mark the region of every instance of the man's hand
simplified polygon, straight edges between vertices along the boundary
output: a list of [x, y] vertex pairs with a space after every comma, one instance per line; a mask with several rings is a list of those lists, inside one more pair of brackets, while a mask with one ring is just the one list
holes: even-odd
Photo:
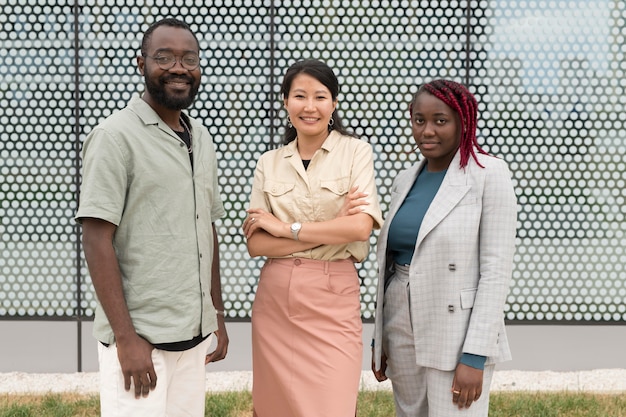
[[127, 340], [116, 340], [118, 358], [124, 378], [125, 389], [130, 392], [131, 386], [131, 381], [134, 386], [135, 394], [135, 398], [147, 397], [150, 391], [156, 388], [157, 378], [151, 355], [154, 348], [149, 342], [137, 335], [135, 335]]
[[212, 352], [206, 355], [205, 361], [205, 365], [212, 362], [220, 361], [226, 357], [229, 343], [229, 340], [224, 321], [224, 317], [218, 314], [218, 329], [214, 333], [217, 340], [217, 344], [216, 349]]

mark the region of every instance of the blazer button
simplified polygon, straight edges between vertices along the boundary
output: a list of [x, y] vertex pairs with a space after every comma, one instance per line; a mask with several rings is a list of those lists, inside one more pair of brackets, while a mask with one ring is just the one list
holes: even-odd
[[449, 263], [448, 268], [451, 271], [455, 271], [456, 269], [456, 265], [454, 264], [450, 264]]
[[454, 306], [452, 305], [448, 305], [448, 311], [451, 313], [455, 312], [454, 311]]

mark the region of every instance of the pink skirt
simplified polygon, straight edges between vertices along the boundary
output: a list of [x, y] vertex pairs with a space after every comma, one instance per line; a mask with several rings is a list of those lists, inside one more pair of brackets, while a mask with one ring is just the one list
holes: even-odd
[[348, 260], [330, 262], [298, 258], [283, 259], [269, 259], [263, 267], [252, 311], [253, 386], [252, 391], [255, 417], [305, 417], [310, 416], [355, 417], [362, 361], [362, 326], [360, 308], [360, 284], [356, 269], [352, 261]]

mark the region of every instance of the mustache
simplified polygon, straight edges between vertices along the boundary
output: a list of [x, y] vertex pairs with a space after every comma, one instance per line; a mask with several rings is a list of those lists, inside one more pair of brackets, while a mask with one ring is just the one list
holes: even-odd
[[160, 78], [164, 82], [177, 82], [175, 81], [181, 82], [179, 81], [187, 82], [191, 84], [193, 84], [194, 80], [192, 77], [184, 75], [166, 75]]

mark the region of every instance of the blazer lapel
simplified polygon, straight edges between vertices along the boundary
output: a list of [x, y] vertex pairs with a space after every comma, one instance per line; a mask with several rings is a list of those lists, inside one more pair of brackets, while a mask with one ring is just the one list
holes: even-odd
[[403, 177], [402, 181], [395, 184], [395, 190], [396, 194], [392, 197], [388, 212], [386, 216], [384, 225], [379, 234], [378, 243], [379, 249], [377, 253], [377, 258], [378, 264], [384, 268], [387, 268], [386, 263], [387, 241], [388, 233], [391, 222], [410, 191], [418, 174], [421, 170], [426, 161], [422, 160], [420, 163], [416, 163], [411, 167], [407, 169], [406, 173]]
[[458, 151], [451, 163], [438, 191], [427, 211], [422, 222], [418, 235], [416, 243], [416, 250], [430, 232], [441, 222], [468, 192], [472, 186], [467, 184], [467, 174], [466, 170], [470, 167], [463, 168], [459, 168], [460, 160], [460, 155]]

